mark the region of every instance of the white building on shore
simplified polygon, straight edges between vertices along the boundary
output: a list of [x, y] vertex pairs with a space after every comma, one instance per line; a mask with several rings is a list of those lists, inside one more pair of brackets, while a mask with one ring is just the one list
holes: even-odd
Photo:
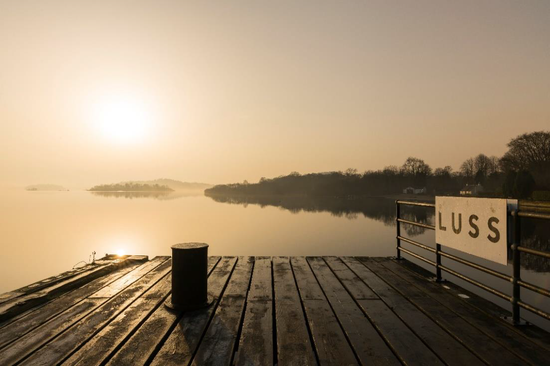
[[406, 194], [423, 194], [427, 192], [426, 187], [420, 188], [406, 187], [408, 188], [403, 189], [403, 193]]
[[476, 196], [483, 192], [484, 191], [483, 186], [478, 183], [477, 185], [470, 185], [468, 184], [460, 191], [460, 195], [465, 196]]

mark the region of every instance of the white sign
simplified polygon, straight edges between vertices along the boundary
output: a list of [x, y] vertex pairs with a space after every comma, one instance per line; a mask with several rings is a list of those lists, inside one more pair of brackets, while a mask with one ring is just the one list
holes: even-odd
[[436, 196], [435, 224], [436, 228], [436, 243], [495, 262], [507, 265], [507, 199], [452, 197], [442, 197]]

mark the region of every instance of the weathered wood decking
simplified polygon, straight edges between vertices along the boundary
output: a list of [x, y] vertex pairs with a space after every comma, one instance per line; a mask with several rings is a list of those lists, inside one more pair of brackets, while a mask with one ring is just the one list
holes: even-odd
[[430, 281], [429, 274], [410, 262], [381, 258], [349, 257], [210, 257], [208, 287], [214, 302], [209, 308], [187, 313], [169, 311], [163, 304], [171, 290], [170, 257], [157, 257], [149, 261], [136, 257], [120, 261], [106, 261], [99, 267], [88, 268], [10, 293], [0, 298], [0, 365], [22, 364], [39, 365], [67, 364], [152, 365], [312, 365], [319, 364], [344, 365], [367, 364], [390, 365], [505, 365], [548, 364], [550, 357], [550, 335], [536, 327], [516, 328], [499, 318], [504, 310], [450, 283], [438, 284]]

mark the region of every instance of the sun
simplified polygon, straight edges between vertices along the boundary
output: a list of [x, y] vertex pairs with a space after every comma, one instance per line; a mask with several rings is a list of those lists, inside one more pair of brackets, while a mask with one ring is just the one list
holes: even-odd
[[118, 248], [115, 252], [116, 256], [121, 257], [125, 255], [126, 253], [126, 251], [122, 248]]
[[152, 115], [150, 106], [144, 99], [128, 94], [119, 94], [117, 95], [105, 95], [98, 98], [94, 104], [92, 112], [92, 122], [97, 131], [107, 140], [113, 143], [120, 144], [129, 144], [145, 141], [151, 132], [152, 122]]

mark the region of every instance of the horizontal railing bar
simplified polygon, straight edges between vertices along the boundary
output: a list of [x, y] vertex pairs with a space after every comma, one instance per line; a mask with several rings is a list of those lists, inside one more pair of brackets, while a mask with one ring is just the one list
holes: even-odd
[[550, 291], [540, 287], [527, 282], [521, 281], [523, 280], [518, 280], [518, 284], [523, 287], [535, 292], [544, 296], [550, 297]]
[[548, 320], [550, 320], [550, 314], [547, 313], [543, 311], [528, 304], [521, 302], [523, 301], [518, 301], [518, 305], [523, 308], [536, 314]]
[[542, 202], [522, 201], [520, 200], [518, 204], [521, 211], [525, 210], [526, 211], [533, 210], [537, 210], [550, 211], [550, 203], [546, 202]]
[[483, 289], [499, 297], [508, 301], [511, 301], [511, 297], [499, 291], [481, 283], [470, 278], [442, 265], [441, 264], [440, 268], [445, 271], [463, 280]]
[[546, 213], [546, 214], [550, 213], [550, 208], [544, 208], [532, 206], [520, 206], [520, 212], [540, 213], [544, 214]]
[[440, 255], [470, 267], [491, 275], [497, 277], [506, 281], [512, 281], [512, 277], [504, 274], [500, 272], [493, 270], [461, 258], [446, 252], [440, 251]]
[[523, 217], [539, 219], [550, 220], [550, 214], [540, 213], [533, 212], [529, 212], [519, 211], [518, 214], [518, 216]]
[[517, 247], [518, 251], [527, 253], [539, 256], [546, 257], [544, 258], [550, 259], [550, 253], [528, 248], [521, 246], [519, 246]]
[[404, 248], [400, 247], [398, 247], [399, 250], [412, 256], [433, 266], [435, 267], [436, 265], [436, 263], [415, 253]]
[[420, 227], [432, 230], [435, 230], [435, 226], [434, 226], [427, 224], [418, 223], [413, 221], [405, 220], [406, 219], [397, 218], [396, 221], [411, 225]]
[[420, 202], [408, 201], [397, 200], [396, 203], [399, 204], [412, 206], [429, 207], [435, 208], [435, 203]]
[[433, 253], [437, 253], [435, 249], [420, 243], [408, 238], [400, 236], [397, 236], [397, 239], [401, 240], [408, 243], [416, 246], [420, 248], [424, 249]]

